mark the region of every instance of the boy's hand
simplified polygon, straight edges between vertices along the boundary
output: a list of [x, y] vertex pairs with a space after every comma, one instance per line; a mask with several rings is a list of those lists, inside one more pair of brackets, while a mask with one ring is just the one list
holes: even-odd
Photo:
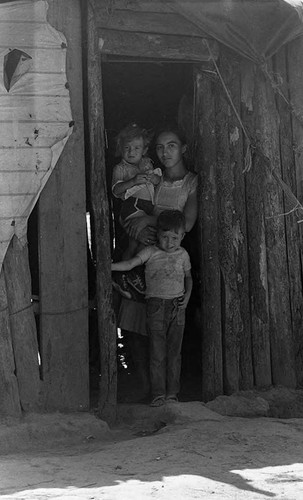
[[180, 309], [185, 309], [187, 306], [189, 301], [190, 295], [191, 294], [185, 293], [184, 294], [184, 295], [178, 298], [178, 305]]

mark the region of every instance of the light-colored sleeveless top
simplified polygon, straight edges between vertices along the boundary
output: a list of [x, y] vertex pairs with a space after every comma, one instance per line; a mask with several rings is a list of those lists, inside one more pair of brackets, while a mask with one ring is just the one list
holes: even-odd
[[164, 210], [179, 210], [183, 212], [185, 206], [189, 196], [197, 190], [198, 178], [196, 174], [192, 172], [188, 172], [183, 179], [177, 180], [172, 182], [165, 180], [162, 178], [155, 191], [155, 207], [154, 212], [156, 216]]

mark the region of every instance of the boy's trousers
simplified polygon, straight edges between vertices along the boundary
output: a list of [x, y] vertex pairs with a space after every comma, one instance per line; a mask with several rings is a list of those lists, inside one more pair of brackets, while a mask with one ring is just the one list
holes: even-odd
[[181, 351], [185, 321], [185, 308], [179, 309], [177, 298], [173, 299], [149, 298], [147, 301], [147, 327], [150, 338], [150, 364], [151, 388], [153, 397], [178, 394], [180, 387], [181, 357]]

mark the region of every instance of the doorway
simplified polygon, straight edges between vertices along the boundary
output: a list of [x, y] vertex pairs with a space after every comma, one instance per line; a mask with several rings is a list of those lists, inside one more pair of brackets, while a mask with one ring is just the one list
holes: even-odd
[[[104, 113], [104, 120], [106, 136], [106, 159], [108, 194], [112, 210], [113, 219], [112, 242], [122, 237], [113, 220], [118, 219], [117, 215], [119, 208], [111, 194], [111, 175], [113, 167], [118, 161], [115, 155], [115, 138], [121, 129], [131, 122], [137, 123], [151, 131], [155, 130], [165, 123], [172, 122], [178, 122], [182, 127], [187, 137], [187, 142], [190, 143], [192, 138], [192, 107], [194, 83], [193, 78], [193, 65], [185, 63], [171, 63], [159, 61], [153, 62], [139, 62], [131, 59], [123, 60], [115, 57], [109, 61], [102, 63], [102, 74]], [[202, 400], [202, 387], [200, 307], [200, 288], [197, 227], [184, 239], [184, 245], [191, 257], [194, 284], [193, 291], [187, 310], [187, 315], [182, 352], [181, 391], [179, 396], [181, 401]], [[128, 400], [128, 396], [136, 391], [132, 360], [127, 348], [127, 342], [122, 333], [118, 331], [118, 401]], [[155, 153], [150, 149], [149, 154], [156, 163]]]

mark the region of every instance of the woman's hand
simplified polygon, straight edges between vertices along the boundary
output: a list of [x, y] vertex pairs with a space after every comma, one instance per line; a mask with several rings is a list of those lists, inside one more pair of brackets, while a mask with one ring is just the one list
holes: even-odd
[[135, 217], [129, 220], [124, 222], [124, 227], [127, 233], [130, 237], [136, 239], [137, 241], [139, 233], [148, 225], [148, 221], [145, 216], [141, 216], [143, 217]]
[[157, 228], [150, 226], [146, 226], [148, 227], [143, 228], [139, 234], [137, 240], [141, 243], [146, 246], [155, 244], [157, 240], [156, 229]]
[[134, 185], [138, 185], [145, 184], [147, 181], [148, 183], [149, 178], [147, 174], [140, 173], [135, 176], [134, 175], [133, 182], [134, 180]]
[[124, 222], [124, 227], [128, 235], [133, 238], [137, 240], [140, 232], [145, 228], [150, 225], [155, 225], [156, 221], [156, 219], [152, 216], [144, 215], [146, 216], [136, 217]]

